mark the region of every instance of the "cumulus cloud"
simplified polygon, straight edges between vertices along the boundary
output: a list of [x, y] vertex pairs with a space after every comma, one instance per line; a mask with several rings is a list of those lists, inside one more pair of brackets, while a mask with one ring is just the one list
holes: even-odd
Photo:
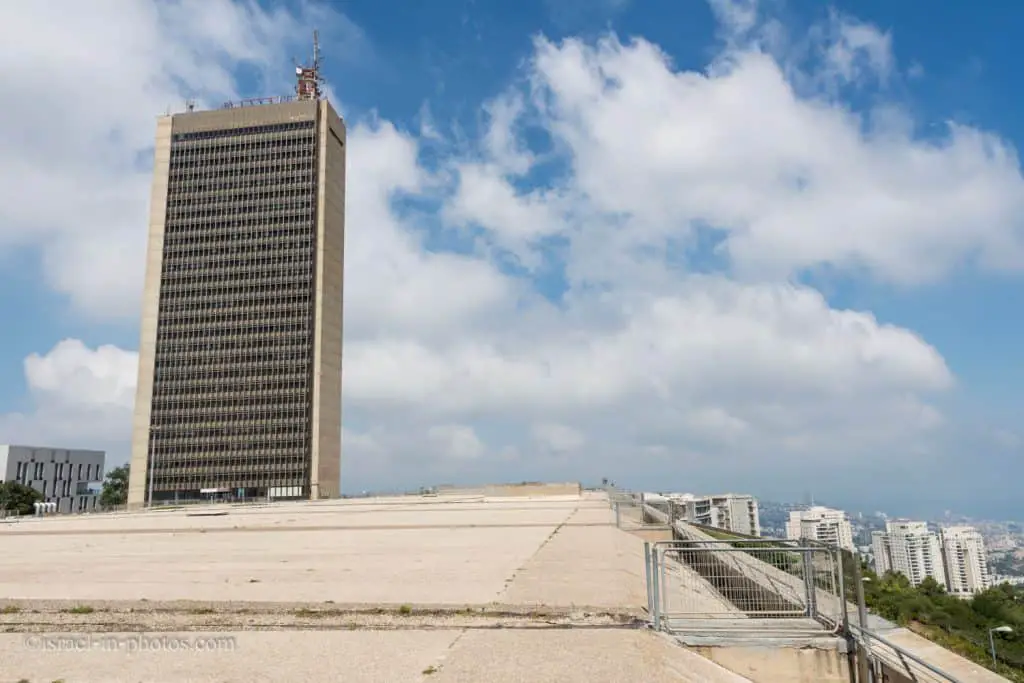
[[38, 2], [20, 7], [5, 5], [0, 11], [0, 89], [16, 95], [5, 103], [4, 125], [0, 127], [0, 245], [26, 245], [43, 247], [43, 274], [51, 288], [70, 297], [77, 307], [95, 316], [138, 315], [144, 263], [142, 259], [151, 170], [149, 154], [155, 131], [155, 117], [169, 110], [183, 111], [186, 99], [195, 99], [200, 107], [215, 107], [241, 95], [236, 72], [241, 66], [249, 72], [246, 96], [286, 91], [290, 55], [307, 53], [312, 27], [317, 24], [336, 45], [335, 54], [346, 55], [366, 41], [356, 27], [321, 5], [298, 3], [299, 11], [265, 10], [255, 2], [222, 0], [180, 0], [124, 3], [117, 0], [99, 0], [87, 3]]
[[[825, 458], [834, 466], [815, 470], [837, 487], [855, 466], [914, 460], [930, 453], [932, 432], [944, 421], [935, 399], [956, 383], [941, 354], [911, 330], [879, 322], [869, 311], [839, 310], [795, 276], [824, 267], [901, 284], [926, 284], [967, 260], [992, 268], [1018, 268], [1024, 260], [1020, 223], [1021, 176], [1014, 151], [991, 133], [953, 125], [938, 139], [915, 138], [904, 118], [860, 115], [828, 94], [808, 96], [784, 63], [750, 39], [759, 22], [753, 3], [715, 3], [731, 39], [707, 71], [680, 70], [657, 46], [643, 40], [538, 40], [519, 80], [486, 104], [486, 127], [471, 149], [448, 142], [435, 124], [418, 134], [381, 118], [349, 120], [344, 455], [343, 481], [413, 485], [446, 478], [666, 478], [679, 471], [709, 487], [784, 479]], [[179, 15], [189, 3], [137, 3], [110, 34], [99, 3], [88, 9], [98, 31], [75, 30], [66, 36], [64, 57], [41, 67], [87, 109], [68, 126], [39, 124], [40, 105], [11, 113], [10, 154], [0, 161], [0, 240], [41, 246], [49, 284], [88, 316], [133, 318], [140, 286], [149, 170], [140, 164], [152, 133], [152, 113], [193, 93], [212, 101], [244, 91], [234, 68], [243, 63], [265, 70], [290, 48], [287, 36], [319, 12], [354, 41], [359, 31], [325, 9], [305, 4], [299, 14], [268, 13], [254, 4], [209, 1], [187, 28]], [[0, 428], [45, 442], [100, 440], [125, 453], [135, 378], [133, 351], [66, 341], [25, 363], [36, 412], [5, 416]], [[867, 25], [847, 22], [823, 31], [820, 67], [848, 81], [893, 70], [888, 39]], [[41, 32], [47, 9], [41, 4], [12, 25], [0, 9], [1, 31]], [[80, 85], [82, 72], [103, 66], [107, 71], [92, 92], [127, 92], [112, 105]], [[443, 230], [471, 237], [472, 247], [447, 251], [428, 241]], [[46, 130], [55, 158], [28, 152], [37, 130]], [[13, 78], [14, 50], [0, 46], [0, 80]], [[64, 203], [10, 201], [42, 194], [60, 186]], [[427, 142], [442, 155], [429, 169], [420, 159]], [[413, 211], [406, 198], [426, 200], [437, 212]]]
[[137, 353], [109, 345], [90, 348], [77, 339], [64, 339], [45, 354], [32, 354], [24, 359], [24, 372], [30, 394], [31, 410], [21, 413], [12, 413], [0, 417], [0, 433], [4, 442], [79, 447], [85, 444], [110, 448], [123, 458], [127, 456], [126, 443], [130, 431], [131, 413], [134, 402], [137, 371]]

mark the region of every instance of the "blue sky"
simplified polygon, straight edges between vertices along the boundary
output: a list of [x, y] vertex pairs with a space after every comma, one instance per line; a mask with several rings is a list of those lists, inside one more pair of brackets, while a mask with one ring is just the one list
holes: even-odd
[[0, 77], [6, 90], [26, 94], [0, 138], [1, 309], [11, 331], [0, 340], [0, 441], [102, 446], [116, 463], [127, 458], [154, 117], [194, 96], [202, 106], [288, 90], [292, 58], [308, 54], [312, 26], [320, 27], [331, 98], [346, 117], [350, 136], [343, 489], [411, 487], [444, 481], [613, 478], [627, 486], [701, 491], [744, 490], [772, 499], [800, 499], [806, 491], [839, 505], [904, 514], [963, 513], [1021, 518], [1016, 483], [1024, 473], [1020, 358], [1024, 187], [1016, 154], [1023, 137], [1017, 51], [1005, 29], [1024, 18], [1022, 7], [943, 2], [922, 15], [907, 3], [582, 0], [387, 2], [183, 2], [140, 4], [127, 15], [102, 2], [58, 23], [48, 8], [0, 10]]

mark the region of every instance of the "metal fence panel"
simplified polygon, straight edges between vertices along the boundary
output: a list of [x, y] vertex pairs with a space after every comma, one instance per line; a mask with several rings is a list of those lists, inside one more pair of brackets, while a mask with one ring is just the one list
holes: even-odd
[[768, 543], [751, 543], [740, 546], [736, 542], [722, 541], [702, 542], [674, 541], [654, 543], [652, 568], [659, 591], [658, 611], [663, 618], [714, 619], [761, 618], [809, 618], [828, 621], [829, 626], [837, 625], [819, 610], [818, 591], [833, 594], [838, 588], [838, 573], [834, 554], [827, 549], [795, 546], [776, 547]]

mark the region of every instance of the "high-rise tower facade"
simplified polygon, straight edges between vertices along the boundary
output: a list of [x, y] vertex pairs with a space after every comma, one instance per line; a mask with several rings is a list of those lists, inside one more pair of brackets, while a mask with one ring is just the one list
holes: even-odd
[[219, 110], [191, 111], [158, 119], [131, 460], [129, 505], [216, 496], [320, 499], [338, 496], [340, 479], [342, 324], [346, 136], [344, 123], [320, 91], [317, 59], [312, 68], [297, 68], [298, 84], [295, 97], [230, 104]]
[[941, 529], [940, 536], [949, 592], [959, 596], [969, 596], [987, 589], [992, 584], [989, 572], [987, 554], [983, 537], [975, 528], [967, 526], [952, 526]]

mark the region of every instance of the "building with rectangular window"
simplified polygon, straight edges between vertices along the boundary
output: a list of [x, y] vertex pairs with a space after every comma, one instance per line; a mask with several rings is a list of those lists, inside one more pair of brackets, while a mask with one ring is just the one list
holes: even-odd
[[824, 543], [851, 551], [856, 550], [853, 538], [852, 527], [847, 516], [844, 511], [820, 506], [812, 506], [807, 509], [791, 511], [787, 523], [786, 531], [787, 539], [794, 540], [810, 540]]
[[160, 117], [157, 128], [129, 490], [129, 506], [202, 498], [329, 498], [339, 496], [341, 444], [341, 383], [346, 133], [343, 121], [320, 93], [316, 59], [313, 68], [299, 68], [295, 97], [234, 103], [217, 110], [188, 112]]
[[931, 577], [942, 586], [948, 586], [940, 542], [938, 535], [930, 531], [926, 522], [903, 520], [886, 521], [886, 532], [875, 531], [871, 534], [876, 573], [883, 574], [890, 571], [905, 575], [913, 586], [917, 586], [927, 577]]
[[758, 502], [752, 495], [728, 493], [715, 495], [671, 494], [666, 497], [676, 508], [681, 518], [692, 523], [718, 528], [735, 533], [751, 536], [761, 536]]
[[96, 509], [100, 490], [104, 475], [105, 452], [101, 451], [78, 449], [68, 449], [14, 445], [0, 445], [0, 474], [5, 482], [17, 482], [35, 489], [43, 495], [44, 502], [55, 503], [57, 511], [63, 513], [90, 511]]
[[942, 529], [939, 533], [948, 584], [948, 592], [963, 597], [969, 597], [988, 588], [992, 584], [989, 572], [987, 554], [983, 537], [975, 528], [967, 526], [950, 526]]

